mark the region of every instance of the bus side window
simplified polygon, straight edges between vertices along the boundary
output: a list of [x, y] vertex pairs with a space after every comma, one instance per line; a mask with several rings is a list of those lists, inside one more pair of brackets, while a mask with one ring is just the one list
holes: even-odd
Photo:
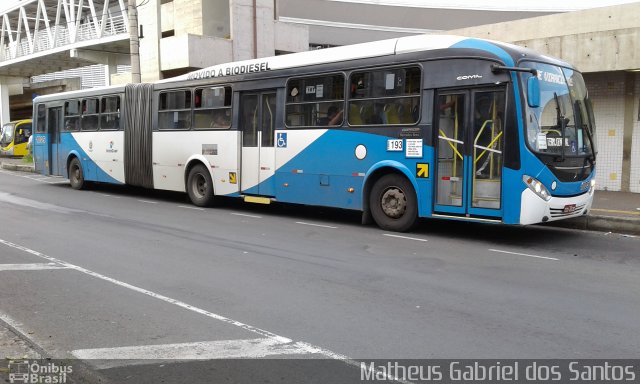
[[83, 131], [97, 130], [99, 125], [98, 104], [98, 99], [82, 99], [82, 122], [81, 127]]
[[201, 88], [195, 89], [194, 124], [194, 129], [225, 129], [231, 127], [231, 96], [232, 94], [231, 87], [221, 87]]
[[405, 125], [416, 124], [419, 119], [420, 103], [421, 71], [420, 67], [413, 67], [384, 69], [356, 72], [352, 73], [350, 77], [349, 118], [349, 125]]
[[286, 116], [286, 125], [289, 127], [322, 126], [339, 126], [343, 124], [344, 104], [344, 84], [345, 80], [343, 74], [335, 74], [318, 77], [294, 78], [289, 79], [287, 86], [287, 97], [285, 110]]
[[100, 110], [100, 130], [120, 130], [120, 96], [108, 96], [101, 99]]
[[44, 104], [38, 104], [37, 109], [37, 122], [36, 131], [39, 133], [44, 133], [46, 129], [46, 109]]
[[162, 92], [159, 94], [158, 119], [158, 129], [165, 130], [177, 129], [182, 130], [187, 130], [191, 128], [191, 90], [178, 90], [176, 91]]
[[75, 131], [79, 130], [80, 120], [80, 100], [70, 100], [65, 102], [64, 115], [64, 131]]

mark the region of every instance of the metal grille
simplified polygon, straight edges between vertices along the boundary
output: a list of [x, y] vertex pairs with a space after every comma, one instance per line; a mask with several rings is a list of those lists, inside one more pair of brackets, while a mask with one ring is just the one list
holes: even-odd
[[550, 208], [550, 213], [552, 218], [556, 218], [574, 216], [578, 216], [582, 214], [585, 207], [585, 204], [581, 205], [576, 206], [575, 210], [571, 212], [567, 213], [564, 212], [564, 207], [562, 208]]

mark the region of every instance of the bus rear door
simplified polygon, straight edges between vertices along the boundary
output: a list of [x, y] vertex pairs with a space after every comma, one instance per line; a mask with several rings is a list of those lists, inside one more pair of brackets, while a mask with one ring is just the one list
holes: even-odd
[[503, 126], [505, 106], [505, 88], [483, 89], [458, 90], [447, 92], [439, 92], [437, 99], [435, 139], [436, 147], [436, 174], [434, 212], [438, 214], [472, 217], [501, 218], [503, 213], [502, 194], [502, 172], [504, 140]]
[[62, 126], [62, 107], [51, 107], [47, 109], [48, 156], [49, 168], [49, 175], [62, 175], [66, 165], [61, 158], [62, 154], [59, 149], [60, 139], [60, 129]]
[[276, 117], [276, 90], [271, 90], [257, 93], [242, 93], [240, 100], [240, 127], [242, 131], [242, 141], [240, 181], [242, 193], [253, 195], [268, 196], [275, 196], [275, 160], [274, 137]]

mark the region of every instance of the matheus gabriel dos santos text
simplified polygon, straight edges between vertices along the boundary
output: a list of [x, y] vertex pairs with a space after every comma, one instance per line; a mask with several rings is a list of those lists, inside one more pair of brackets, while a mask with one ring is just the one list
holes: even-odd
[[378, 381], [399, 380], [417, 382], [467, 382], [474, 381], [479, 383], [512, 382], [535, 382], [539, 383], [570, 382], [580, 383], [603, 382], [636, 382], [640, 377], [640, 360], [623, 360], [619, 361], [589, 360], [576, 361], [568, 360], [547, 360], [541, 361], [525, 360], [519, 361], [511, 360], [507, 361], [485, 360], [472, 361], [466, 360], [456, 361], [434, 360], [419, 364], [402, 364], [398, 362], [387, 362], [383, 363], [369, 362], [360, 362], [360, 381]]

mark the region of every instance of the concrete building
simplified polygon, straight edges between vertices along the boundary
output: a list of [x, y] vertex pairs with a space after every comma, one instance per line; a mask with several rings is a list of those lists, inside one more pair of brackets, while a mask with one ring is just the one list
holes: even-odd
[[142, 81], [151, 81], [182, 74], [196, 69], [227, 62], [307, 50], [309, 45], [307, 26], [278, 21], [274, 0], [138, 0], [138, 21], [144, 36], [140, 40], [140, 50]]

